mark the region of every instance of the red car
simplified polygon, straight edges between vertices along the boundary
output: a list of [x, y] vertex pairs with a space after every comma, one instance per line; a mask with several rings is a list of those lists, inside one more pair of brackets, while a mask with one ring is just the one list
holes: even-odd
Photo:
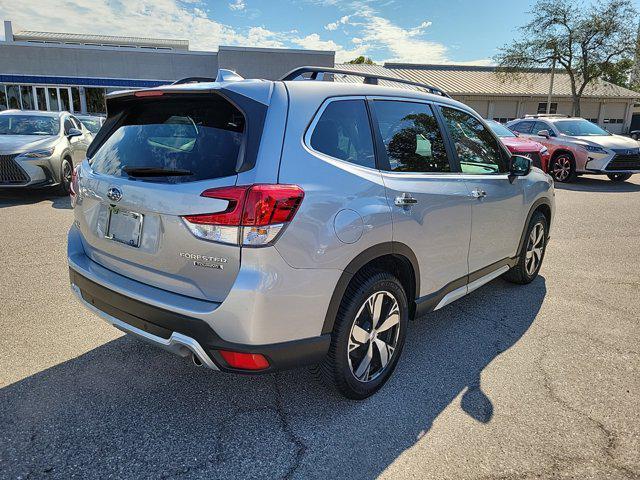
[[487, 120], [486, 123], [512, 153], [529, 157], [533, 160], [533, 165], [547, 172], [550, 155], [548, 149], [540, 143], [524, 137], [519, 136], [505, 126], [493, 120]]

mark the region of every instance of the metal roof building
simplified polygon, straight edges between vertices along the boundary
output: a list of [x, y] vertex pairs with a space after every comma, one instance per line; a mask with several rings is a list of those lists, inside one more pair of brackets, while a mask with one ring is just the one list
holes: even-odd
[[[345, 64], [338, 67], [348, 69], [397, 77], [428, 84], [443, 90], [456, 99], [468, 104], [484, 117], [504, 122], [529, 114], [545, 113], [550, 82], [550, 71], [545, 69], [534, 69], [522, 72], [515, 78], [506, 76], [494, 67], [479, 66], [409, 64], [387, 63], [383, 65], [359, 65]], [[633, 106], [640, 98], [640, 93], [599, 80], [586, 88], [581, 103], [581, 115], [615, 133], [628, 132], [633, 114]], [[557, 70], [555, 74], [551, 105], [551, 113], [570, 114], [572, 106], [571, 88], [568, 75]], [[357, 77], [338, 77], [336, 81], [358, 82]]]

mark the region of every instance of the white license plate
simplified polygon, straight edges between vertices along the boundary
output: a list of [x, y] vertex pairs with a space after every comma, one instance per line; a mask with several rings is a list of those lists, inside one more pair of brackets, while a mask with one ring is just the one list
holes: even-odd
[[144, 215], [114, 206], [109, 206], [109, 214], [105, 238], [134, 247], [139, 247], [142, 231], [143, 219]]

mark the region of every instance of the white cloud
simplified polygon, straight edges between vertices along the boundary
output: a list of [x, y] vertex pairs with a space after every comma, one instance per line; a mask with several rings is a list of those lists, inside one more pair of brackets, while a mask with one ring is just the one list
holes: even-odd
[[145, 37], [189, 39], [192, 50], [216, 50], [219, 45], [236, 45], [266, 47], [285, 46], [282, 40], [283, 32], [273, 32], [263, 27], [256, 27], [240, 30], [211, 19], [203, 9], [198, 7], [199, 1], [186, 2], [179, 0], [128, 0], [123, 2], [108, 0], [93, 0], [85, 5], [62, 0], [50, 0], [45, 2], [25, 0], [19, 3], [4, 2], [0, 3], [0, 18], [13, 20], [14, 30], [33, 30]]
[[[354, 36], [340, 44], [334, 39], [323, 38], [317, 33], [305, 31], [299, 34], [296, 30], [282, 31], [273, 31], [264, 26], [236, 28], [217, 21], [210, 17], [202, 0], [93, 0], [84, 4], [66, 0], [23, 0], [19, 2], [4, 2], [0, 0], [0, 18], [13, 20], [14, 31], [25, 30], [59, 31], [63, 32], [188, 39], [192, 50], [216, 50], [219, 45], [235, 45], [265, 47], [293, 47], [336, 51], [336, 62], [348, 61], [360, 55], [368, 56], [378, 61], [387, 61], [421, 63], [450, 63], [449, 50], [444, 44], [427, 39], [431, 22], [424, 20], [414, 26], [403, 28], [384, 17], [370, 7], [371, 3], [355, 0], [328, 0], [345, 15], [324, 27], [328, 33], [347, 25]], [[251, 9], [246, 6], [246, 0], [227, 0], [228, 8], [246, 15]], [[471, 63], [489, 64], [489, 59], [482, 59]]]
[[246, 9], [246, 4], [244, 0], [234, 0], [233, 2], [229, 3], [228, 7], [232, 10], [237, 11], [241, 11]]
[[328, 24], [324, 26], [325, 29], [331, 31], [335, 31], [340, 25], [344, 25], [349, 23], [350, 16], [349, 15], [345, 15], [336, 21]]
[[363, 44], [351, 49], [346, 49], [332, 40], [322, 40], [318, 34], [314, 33], [302, 38], [293, 38], [291, 42], [305, 49], [322, 50], [331, 50], [336, 52], [336, 63], [343, 63], [365, 54], [369, 46]]

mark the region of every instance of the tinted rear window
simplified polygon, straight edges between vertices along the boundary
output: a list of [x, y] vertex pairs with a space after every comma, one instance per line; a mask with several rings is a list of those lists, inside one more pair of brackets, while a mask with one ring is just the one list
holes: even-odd
[[150, 168], [191, 172], [187, 175], [172, 176], [134, 177], [140, 180], [173, 183], [217, 178], [235, 174], [239, 154], [245, 131], [245, 120], [243, 114], [232, 104], [220, 96], [212, 95], [205, 98], [178, 98], [136, 102], [128, 108], [118, 126], [96, 151], [91, 160], [92, 169], [97, 173], [115, 176], [128, 176], [127, 171]]

